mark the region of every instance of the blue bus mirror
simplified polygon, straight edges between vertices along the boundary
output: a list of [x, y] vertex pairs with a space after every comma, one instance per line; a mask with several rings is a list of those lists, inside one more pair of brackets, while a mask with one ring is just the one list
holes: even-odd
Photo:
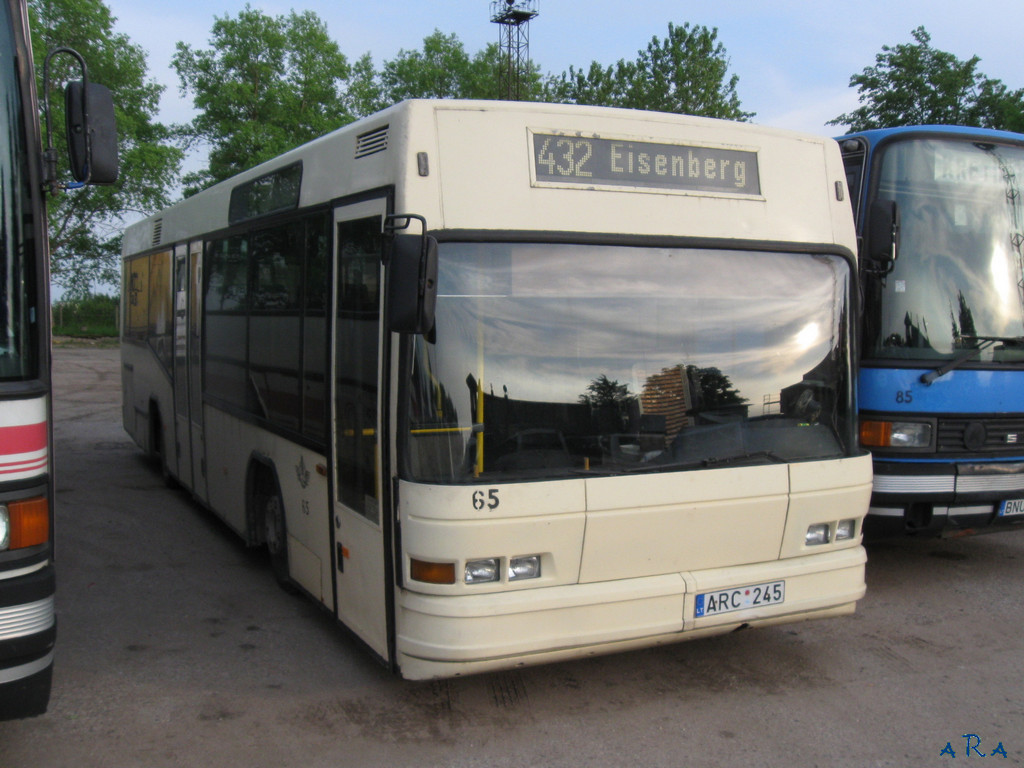
[[872, 204], [869, 212], [870, 218], [868, 223], [867, 256], [871, 259], [890, 270], [898, 255], [900, 231], [899, 209], [896, 202], [892, 200], [877, 199]]

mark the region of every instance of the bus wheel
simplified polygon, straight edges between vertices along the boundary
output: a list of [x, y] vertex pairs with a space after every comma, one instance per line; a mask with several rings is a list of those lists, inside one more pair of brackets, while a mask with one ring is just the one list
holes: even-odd
[[165, 485], [170, 488], [176, 488], [177, 484], [170, 472], [164, 449], [164, 438], [161, 418], [158, 408], [151, 404], [149, 414], [149, 447], [148, 454], [151, 461], [160, 469], [162, 478]]
[[26, 678], [0, 685], [0, 721], [39, 716], [47, 711], [51, 691], [53, 663], [44, 669]]
[[276, 490], [269, 490], [261, 496], [263, 511], [264, 534], [274, 576], [280, 586], [290, 592], [295, 590], [289, 576], [286, 523], [284, 513], [284, 506], [279, 494]]
[[163, 463], [162, 450], [162, 443], [161, 424], [158, 412], [151, 403], [148, 413], [148, 443], [147, 456], [153, 464]]

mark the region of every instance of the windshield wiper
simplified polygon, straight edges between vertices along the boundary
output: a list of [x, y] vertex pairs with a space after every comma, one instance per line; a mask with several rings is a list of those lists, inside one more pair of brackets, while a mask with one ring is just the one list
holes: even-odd
[[961, 335], [959, 339], [970, 341], [979, 341], [993, 343], [1002, 343], [1014, 346], [1024, 345], [1024, 336], [1018, 336], [1014, 337], [1002, 336], [970, 335]]
[[681, 470], [701, 468], [713, 468], [729, 466], [738, 462], [762, 459], [768, 459], [776, 463], [787, 463], [789, 460], [769, 450], [765, 450], [720, 457], [712, 457], [674, 462], [670, 461], [662, 462], [654, 461], [634, 464], [600, 465], [587, 470], [579, 469], [572, 470], [573, 474], [590, 476], [636, 474], [669, 470]]
[[930, 385], [938, 378], [968, 362], [980, 354], [985, 349], [995, 343], [1002, 343], [1017, 346], [1024, 344], [1024, 337], [983, 336], [973, 335], [965, 335], [958, 338], [970, 342], [979, 342], [977, 347], [969, 350], [962, 355], [947, 362], [935, 369], [921, 375], [920, 380], [924, 385]]
[[712, 457], [703, 460], [702, 465], [709, 468], [733, 464], [739, 461], [758, 459], [769, 459], [774, 462], [779, 463], [787, 463], [788, 460], [769, 450], [758, 451], [733, 455], [720, 458]]

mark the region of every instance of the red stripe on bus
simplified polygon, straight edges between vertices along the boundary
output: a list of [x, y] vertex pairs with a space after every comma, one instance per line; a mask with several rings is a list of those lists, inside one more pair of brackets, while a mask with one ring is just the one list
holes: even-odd
[[45, 422], [35, 424], [16, 426], [0, 427], [0, 455], [7, 455], [28, 453], [47, 449], [47, 426]]
[[13, 474], [17, 474], [42, 471], [47, 467], [48, 459], [44, 458], [33, 462], [25, 462], [6, 464], [0, 463], [0, 475]]

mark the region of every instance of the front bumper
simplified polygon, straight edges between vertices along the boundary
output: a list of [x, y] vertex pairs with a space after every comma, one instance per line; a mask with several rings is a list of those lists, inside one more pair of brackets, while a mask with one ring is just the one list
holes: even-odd
[[[52, 564], [48, 563], [26, 574], [0, 580], [0, 699], [6, 696], [8, 686], [38, 674], [48, 668], [52, 662], [56, 631], [56, 620], [54, 607], [55, 573]], [[0, 571], [0, 576], [8, 575]]]
[[1024, 516], [999, 517], [999, 506], [1004, 501], [1024, 498], [1024, 462], [894, 462], [876, 458], [874, 465], [874, 483], [868, 516], [865, 521], [865, 535], [869, 538], [906, 533], [922, 533], [936, 535], [954, 535], [982, 530], [995, 531], [1024, 525]]
[[[433, 596], [401, 591], [398, 598], [398, 663], [403, 677], [410, 679], [447, 677], [663, 644], [728, 632], [744, 626], [761, 626], [851, 613], [865, 592], [864, 571], [866, 556], [862, 545], [831, 552], [750, 565], [620, 580], [465, 596]], [[785, 580], [785, 602], [695, 619], [696, 596], [700, 593], [779, 580]]]

